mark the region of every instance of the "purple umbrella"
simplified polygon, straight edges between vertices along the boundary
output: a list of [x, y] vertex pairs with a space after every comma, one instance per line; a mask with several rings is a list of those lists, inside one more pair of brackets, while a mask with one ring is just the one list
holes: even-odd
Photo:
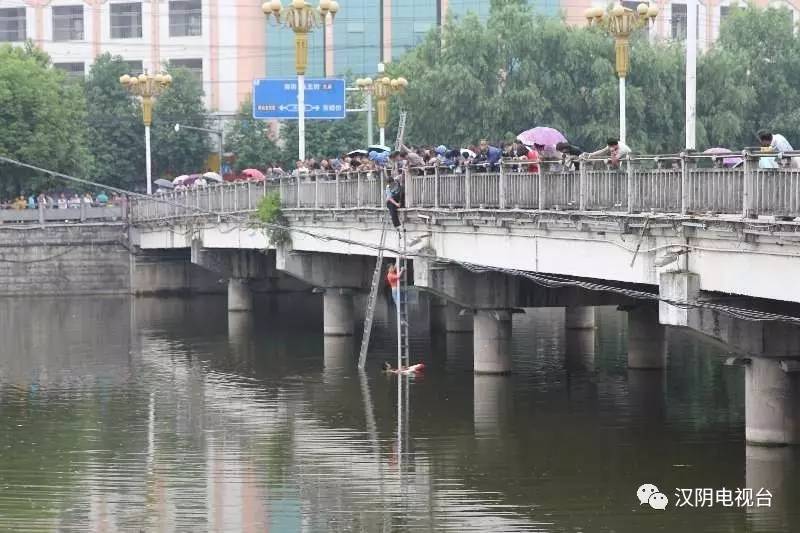
[[[733, 152], [726, 148], [718, 147], [706, 149], [703, 153], [706, 154], [716, 155], [733, 154]], [[737, 156], [735, 157], [727, 157], [723, 158], [723, 166], [728, 167], [732, 167], [739, 163], [743, 160], [741, 156]]]
[[554, 146], [561, 142], [567, 142], [567, 140], [563, 134], [554, 128], [546, 127], [536, 127], [521, 133], [517, 137], [517, 139], [527, 146], [531, 146], [535, 144], [546, 146]]

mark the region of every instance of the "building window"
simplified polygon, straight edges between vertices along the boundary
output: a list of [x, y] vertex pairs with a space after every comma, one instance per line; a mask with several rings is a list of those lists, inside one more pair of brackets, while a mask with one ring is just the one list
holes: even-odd
[[201, 0], [174, 0], [169, 2], [169, 29], [171, 37], [198, 36], [202, 35], [202, 13]]
[[143, 69], [143, 62], [140, 60], [129, 60], [123, 62], [127, 68], [127, 73], [131, 75], [138, 75], [144, 72]]
[[62, 70], [70, 76], [78, 78], [83, 78], [85, 75], [85, 66], [83, 62], [70, 62], [68, 63], [54, 63], [53, 66], [54, 68]]
[[84, 40], [84, 34], [83, 5], [76, 5], [74, 6], [52, 6], [53, 32], [53, 41], [69, 41]]
[[673, 39], [679, 40], [683, 40], [686, 38], [687, 30], [687, 6], [684, 4], [673, 4], [671, 6], [671, 35]]
[[174, 59], [169, 61], [170, 68], [184, 68], [188, 70], [197, 81], [197, 82], [202, 84], [203, 80], [203, 68], [202, 59]]
[[730, 14], [731, 10], [731, 6], [720, 6], [720, 22], [726, 19]]
[[119, 39], [142, 38], [142, 3], [116, 3], [110, 5], [110, 16], [111, 38]]
[[11, 42], [26, 40], [26, 11], [23, 6], [22, 8], [6, 8], [0, 9], [0, 41]]

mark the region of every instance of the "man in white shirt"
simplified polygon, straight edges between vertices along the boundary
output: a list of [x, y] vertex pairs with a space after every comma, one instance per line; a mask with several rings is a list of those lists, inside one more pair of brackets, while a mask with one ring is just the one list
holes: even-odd
[[[768, 130], [760, 130], [757, 134], [763, 152], [766, 147], [778, 153], [793, 152], [793, 147], [783, 135], [773, 133]], [[790, 158], [790, 166], [794, 168], [800, 168], [800, 158], [796, 157]]]
[[594, 152], [581, 154], [581, 158], [598, 158], [606, 155], [610, 156], [610, 165], [615, 168], [620, 166], [620, 163], [626, 156], [632, 152], [629, 146], [615, 138], [609, 138], [607, 141], [606, 146]]

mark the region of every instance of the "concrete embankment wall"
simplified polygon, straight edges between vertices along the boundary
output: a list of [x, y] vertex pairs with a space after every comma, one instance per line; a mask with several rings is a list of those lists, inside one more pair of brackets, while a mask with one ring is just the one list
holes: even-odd
[[19, 295], [53, 296], [87, 294], [129, 294], [130, 265], [129, 252], [126, 246], [126, 225], [119, 223], [98, 224], [69, 224], [41, 226], [0, 225], [0, 296]]
[[59, 296], [109, 294], [157, 294], [211, 292], [225, 292], [226, 285], [220, 283], [219, 277], [191, 263], [188, 250], [154, 251], [132, 254], [129, 248], [127, 226], [122, 223], [98, 223], [94, 224], [56, 224], [47, 226], [6, 224], [0, 225], [0, 296]]

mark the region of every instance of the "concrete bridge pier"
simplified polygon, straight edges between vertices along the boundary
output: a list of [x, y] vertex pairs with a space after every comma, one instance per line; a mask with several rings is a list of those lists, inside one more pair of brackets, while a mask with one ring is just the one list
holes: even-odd
[[763, 445], [800, 445], [800, 361], [763, 358], [752, 358], [745, 367], [745, 436], [748, 443]]
[[628, 368], [635, 369], [646, 369], [659, 370], [666, 367], [666, 353], [665, 328], [659, 322], [659, 316], [658, 307], [654, 305], [641, 305], [627, 311], [628, 317]]
[[503, 374], [510, 373], [512, 368], [511, 348], [512, 328], [512, 312], [508, 310], [476, 310], [474, 317], [474, 364], [473, 369], [476, 374]]
[[326, 288], [323, 297], [323, 331], [326, 336], [350, 336], [354, 335], [355, 325], [354, 294], [352, 290], [345, 288]]
[[595, 312], [595, 308], [590, 306], [580, 307], [575, 306], [565, 307], [565, 328], [568, 330], [578, 330], [595, 329], [596, 325]]
[[239, 278], [230, 278], [228, 281], [228, 312], [248, 312], [253, 310], [253, 292], [250, 287], [247, 279]]

